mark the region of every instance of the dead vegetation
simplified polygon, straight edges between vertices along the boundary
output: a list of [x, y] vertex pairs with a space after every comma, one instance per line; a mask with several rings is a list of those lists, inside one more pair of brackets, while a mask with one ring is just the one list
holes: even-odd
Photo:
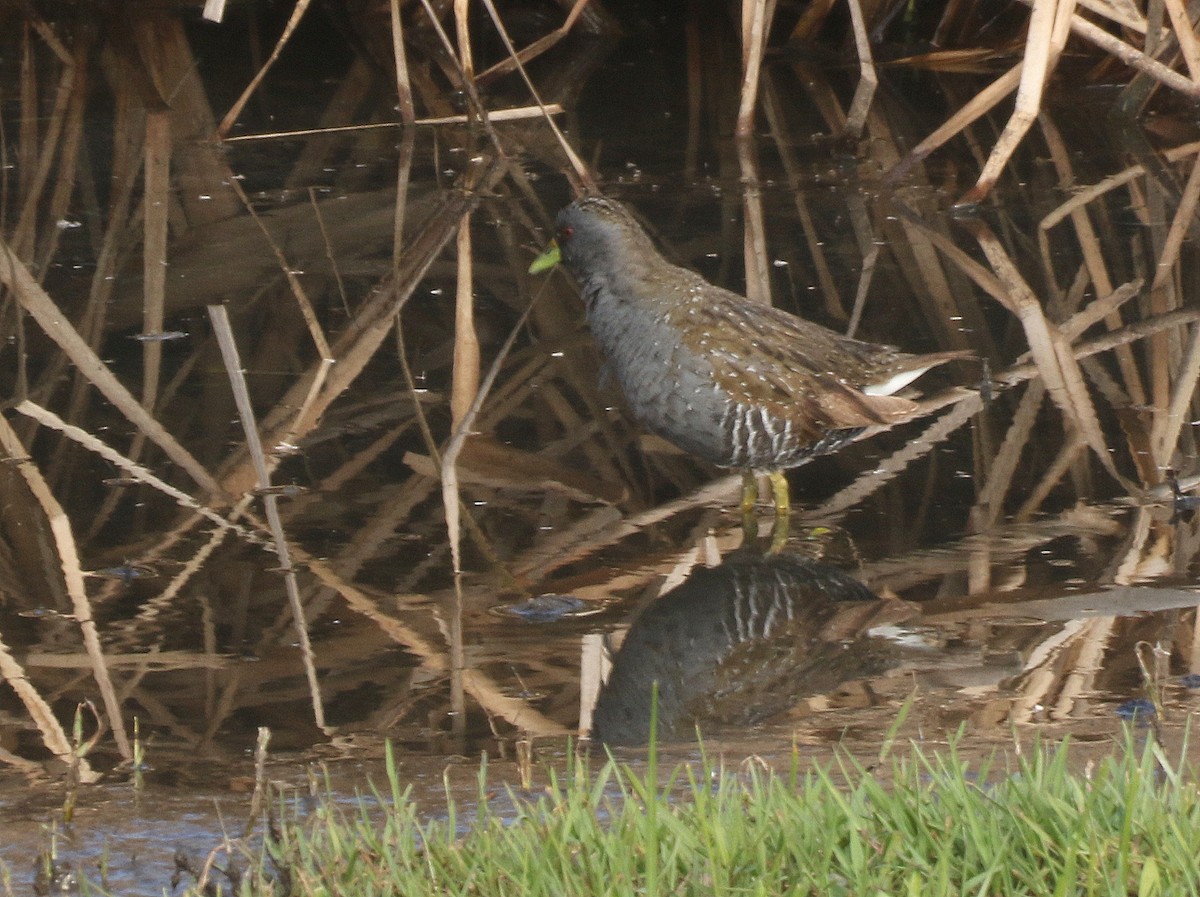
[[[116, 754], [130, 762], [133, 714], [185, 747], [210, 746], [239, 710], [306, 703], [322, 734], [333, 696], [371, 687], [390, 695], [357, 723], [378, 728], [428, 712], [457, 734], [479, 708], [496, 727], [539, 735], [566, 732], [579, 689], [539, 657], [521, 660], [523, 682], [555, 691], [539, 705], [514, 692], [500, 646], [471, 645], [468, 629], [491, 604], [543, 592], [567, 592], [592, 602], [664, 587], [738, 542], [718, 508], [734, 505], [737, 483], [649, 441], [615, 408], [564, 278], [534, 282], [524, 271], [554, 212], [536, 178], [622, 191], [620, 163], [595, 164], [577, 109], [619, 23], [597, 2], [575, 4], [526, 41], [512, 37], [491, 1], [337, 7], [345, 68], [325, 93], [289, 110], [297, 125], [269, 130], [273, 77], [312, 12], [299, 0], [279, 33], [248, 32], [245, 87], [223, 108], [213, 98], [237, 79], [196, 51], [219, 25], [184, 28], [190, 14], [125, 3], [122, 24], [96, 23], [85, 9], [3, 11], [0, 214], [4, 405], [0, 445], [0, 670], [48, 752], [93, 775], [58, 720], [93, 693]], [[744, 279], [749, 294], [786, 301], [805, 277], [817, 287], [825, 320], [900, 343], [919, 336], [944, 349], [970, 347], [993, 362], [991, 378], [926, 399], [931, 419], [801, 515], [829, 527], [868, 504], [908, 527], [861, 538], [876, 584], [983, 596], [1024, 582], [1023, 556], [1067, 532], [1087, 545], [1097, 581], [1121, 583], [1189, 568], [1200, 536], [1170, 484], [1194, 485], [1195, 384], [1200, 371], [1192, 234], [1200, 188], [1200, 141], [1147, 138], [1098, 178], [1090, 158], [1083, 174], [1043, 97], [1069, 46], [1089, 76], [1124, 82], [1114, 105], [1132, 112], [1200, 92], [1196, 39], [1181, 0], [1133, 4], [1039, 0], [992, 32], [972, 5], [946, 4], [925, 37], [946, 47], [906, 61], [933, 69], [1001, 57], [1012, 67], [965, 97], [927, 134], [900, 104], [874, 96], [879, 79], [871, 54], [902, 4], [848, 4], [859, 85], [846, 104], [842, 84], [795, 51], [800, 40], [828, 33], [835, 6], [744, 2], [740, 21], [694, 16], [682, 25], [687, 116], [678, 194], [667, 200], [625, 185], [663, 223], [716, 208], [743, 225], [743, 262], [708, 274]], [[830, 213], [813, 200], [812, 132], [851, 140], [837, 216], [857, 257], [828, 251]], [[949, 446], [968, 453], [974, 507], [931, 564], [922, 552], [956, 471], [936, 459]], [[1007, 206], [956, 222], [930, 183], [980, 204], [1004, 176], [1014, 178]], [[1120, 624], [1108, 616], [1056, 646], [1054, 656], [1104, 645]], [[950, 140], [976, 159], [967, 191], [934, 160]], [[1200, 664], [1194, 616], [1169, 636], [1194, 671]], [[1046, 693], [1086, 687], [1069, 666], [1030, 680]], [[1118, 497], [1131, 503], [1122, 525], [1075, 507]], [[796, 227], [780, 232], [763, 200], [784, 195]], [[414, 671], [444, 686], [448, 706], [411, 687]], [[314, 625], [349, 614], [355, 623], [309, 640]], [[360, 662], [398, 646], [413, 664]], [[1020, 150], [1036, 136], [1047, 159], [1036, 167]], [[677, 254], [700, 267], [706, 255], [680, 243]], [[996, 106], [1015, 91], [1011, 116]], [[239, 650], [265, 662], [237, 664]]]

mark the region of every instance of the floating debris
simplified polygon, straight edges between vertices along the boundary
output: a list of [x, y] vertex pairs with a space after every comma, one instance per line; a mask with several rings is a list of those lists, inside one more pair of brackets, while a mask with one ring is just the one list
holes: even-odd
[[98, 569], [93, 571], [83, 571], [83, 575], [94, 578], [117, 580], [128, 583], [135, 579], [151, 578], [159, 576], [158, 571], [149, 566], [128, 564], [124, 565]]
[[27, 618], [47, 620], [55, 619], [75, 622], [78, 619], [72, 614], [63, 613], [53, 609], [44, 607], [38, 607], [18, 611], [17, 616]]
[[1127, 700], [1115, 708], [1116, 715], [1122, 719], [1144, 724], [1150, 722], [1156, 715], [1156, 710], [1152, 702], [1144, 698]]
[[1179, 479], [1173, 470], [1168, 470], [1167, 478], [1172, 491], [1173, 500], [1172, 505], [1173, 514], [1170, 521], [1171, 525], [1178, 525], [1182, 520], [1185, 514], [1200, 507], [1200, 496], [1189, 495], [1181, 485]]
[[186, 338], [189, 334], [183, 331], [164, 331], [162, 332], [155, 332], [134, 334], [129, 337], [132, 339], [141, 342], [161, 342], [181, 339]]
[[252, 490], [252, 494], [258, 496], [273, 495], [287, 497], [294, 497], [306, 494], [311, 490], [307, 487], [296, 484], [283, 484], [257, 488]]
[[587, 601], [571, 595], [545, 594], [521, 602], [494, 607], [493, 612], [505, 616], [513, 616], [535, 623], [553, 622], [565, 618], [575, 618], [593, 615], [603, 610], [603, 605]]

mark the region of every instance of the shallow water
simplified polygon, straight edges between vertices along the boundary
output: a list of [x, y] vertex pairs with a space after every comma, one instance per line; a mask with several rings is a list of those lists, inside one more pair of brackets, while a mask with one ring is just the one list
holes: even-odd
[[[381, 782], [382, 739], [390, 738], [421, 806], [436, 814], [445, 791], [475, 800], [475, 760], [486, 751], [497, 782], [518, 780], [517, 742], [533, 739], [536, 771], [565, 762], [568, 737], [595, 727], [636, 759], [655, 680], [668, 758], [693, 759], [695, 726], [724, 757], [823, 760], [837, 747], [872, 756], [892, 733], [936, 746], [960, 728], [970, 753], [1066, 736], [1106, 749], [1149, 698], [1155, 733], [1172, 744], [1199, 700], [1194, 500], [1165, 485], [1168, 466], [1187, 490], [1195, 470], [1194, 235], [1170, 225], [1190, 196], [1197, 130], [1187, 117], [1162, 115], [1129, 132], [1101, 125], [1113, 91], [1090, 87], [1051, 106], [976, 219], [952, 214], [979, 165], [971, 145], [958, 138], [888, 192], [880, 178], [983, 79], [888, 68], [860, 144], [832, 139], [855, 77], [788, 51], [771, 58], [753, 168], [731, 142], [737, 50], [721, 28], [704, 29], [695, 50], [705, 62], [689, 98], [684, 37], [663, 26], [609, 42], [576, 38], [530, 68], [567, 111], [560, 123], [609, 193], [633, 205], [673, 257], [732, 289], [746, 290], [745, 224], [760, 208], [765, 234], [748, 252], [761, 261], [775, 305], [913, 351], [969, 347], [990, 362], [990, 375], [964, 363], [920, 381], [923, 394], [944, 400], [929, 415], [794, 471], [792, 562], [740, 551], [739, 481], [680, 454], [631, 422], [582, 325], [582, 310], [568, 277], [524, 274], [569, 193], [561, 154], [541, 124], [497, 125], [497, 139], [533, 186], [497, 166], [488, 140], [445, 126], [422, 126], [415, 137], [397, 284], [415, 283], [400, 318], [413, 387], [405, 380], [394, 335], [353, 346], [392, 271], [397, 175], [404, 149], [393, 129], [210, 145], [182, 137], [173, 152], [164, 320], [146, 323], [139, 202], [115, 213], [140, 149], [145, 122], [122, 114], [133, 76], [93, 59], [79, 191], [32, 238], [47, 292], [82, 331], [92, 310], [97, 353], [136, 396], [161, 364], [154, 417], [235, 496], [255, 483], [205, 304], [226, 303], [267, 450], [281, 458], [271, 482], [305, 487], [279, 498], [315, 659], [323, 725], [317, 719], [276, 554], [235, 537], [205, 549], [211, 527], [144, 483], [129, 485], [116, 465], [7, 413], [71, 520], [98, 629], [128, 729], [137, 717], [145, 783], [137, 788], [108, 731], [87, 756], [106, 781], [82, 789], [71, 825], [60, 819], [65, 786], [26, 710], [7, 689], [0, 698], [0, 857], [21, 892], [54, 830], [58, 855], [119, 893], [162, 893], [180, 843], [201, 857], [246, 822], [257, 729], [271, 729], [269, 777], [304, 795], [311, 775], [349, 797], [368, 775]], [[83, 700], [105, 713], [43, 523], [8, 512], [0, 637], [66, 727]], [[440, 445], [450, 436], [457, 222], [472, 202], [473, 307], [485, 373], [534, 294], [540, 297], [482, 408], [457, 469], [479, 538], [465, 536], [463, 585], [456, 595], [440, 492], [417, 410]], [[317, 57], [329, 34], [318, 19], [301, 32], [231, 135], [394, 118], [384, 76], [353, 65], [350, 47]], [[65, 416], [189, 494], [205, 492], [159, 450], [135, 447], [136, 427], [88, 388], [28, 321], [25, 375], [12, 352], [0, 358], [9, 391]], [[248, 192], [338, 360], [329, 377], [363, 364], [310, 425], [288, 427], [321, 361], [278, 258], [229, 186], [233, 176]], [[1024, 363], [1042, 319], [1020, 307], [1025, 283], [1066, 353], [1127, 325], [1172, 326], [1081, 361], [1085, 384], [1059, 383], [1039, 343], [1040, 378]], [[229, 65], [245, 52], [226, 26], [185, 32], [218, 118], [245, 82]], [[9, 41], [2, 56], [5, 133], [21, 133], [19, 48]], [[1107, 324], [1077, 315], [1135, 278], [1143, 283]], [[505, 78], [484, 98], [491, 109], [525, 103], [520, 84]], [[198, 106], [181, 93], [172, 127], [185, 136], [203, 124]], [[987, 146], [1003, 117], [984, 118], [970, 134]], [[26, 496], [8, 463], [5, 494]], [[878, 596], [853, 593], [842, 572]]]

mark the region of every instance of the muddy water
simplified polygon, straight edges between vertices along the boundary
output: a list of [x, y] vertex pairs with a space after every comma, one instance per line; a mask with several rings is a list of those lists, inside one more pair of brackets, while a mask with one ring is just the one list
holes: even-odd
[[[140, 783], [107, 728], [86, 756], [104, 780], [79, 792], [72, 822], [63, 821], [64, 776], [14, 691], [0, 693], [0, 859], [22, 893], [44, 849], [121, 894], [168, 889], [177, 846], [199, 857], [246, 824], [257, 730], [271, 730], [269, 776], [298, 802], [327, 776], [340, 796], [381, 775], [382, 739], [390, 739], [421, 806], [438, 813], [445, 781], [464, 800], [476, 799], [475, 760], [486, 751], [497, 781], [518, 781], [517, 743], [532, 740], [536, 770], [565, 762], [568, 737], [590, 729], [636, 761], [646, 734], [652, 682], [670, 758], [694, 758], [694, 729], [728, 757], [823, 760], [837, 745], [870, 757], [892, 732], [935, 746], [961, 728], [969, 752], [1068, 736], [1107, 750], [1128, 718], [1172, 743], [1200, 700], [1195, 567], [1193, 315], [1197, 260], [1187, 218], [1196, 131], [1186, 116], [1158, 115], [1150, 128], [1103, 125], [1114, 91], [1089, 86], [1052, 105], [976, 218], [952, 213], [1004, 117], [987, 118], [887, 190], [884, 174], [987, 77], [887, 69], [861, 142], [835, 139], [855, 77], [786, 51], [768, 66], [759, 134], [749, 157], [731, 142], [737, 52], [726, 28], [707, 23], [691, 45], [666, 25], [608, 41], [579, 38], [532, 66], [571, 141], [609, 193], [632, 204], [672, 257], [741, 292], [759, 269], [777, 306], [912, 351], [972, 348], [990, 367], [962, 364], [922, 381], [930, 415], [793, 472], [793, 540], [782, 560], [741, 548], [738, 482], [652, 438], [633, 422], [582, 325], [582, 309], [567, 277], [531, 278], [524, 272], [569, 193], [561, 152], [541, 124], [498, 125], [492, 140], [448, 125], [421, 125], [410, 145], [393, 129], [211, 143], [211, 130], [245, 83], [233, 27], [182, 30], [172, 117], [164, 319], [144, 318], [156, 268], [143, 263], [146, 118], [127, 111], [140, 85], [126, 49], [89, 57], [77, 191], [26, 237], [47, 292], [135, 396], [154, 382], [154, 417], [232, 495], [256, 486], [236, 408], [205, 305], [226, 304], [273, 470], [320, 693], [315, 703], [277, 554], [262, 544], [262, 496], [251, 507], [253, 537], [211, 538], [212, 525], [93, 451], [6, 412], [71, 521], [125, 730], [138, 720]], [[80, 702], [85, 740], [106, 712], [43, 520], [7, 517], [0, 637], [67, 730]], [[374, 45], [332, 42], [320, 19], [303, 30], [229, 133], [234, 137], [395, 118]], [[224, 515], [231, 513], [94, 391], [28, 321], [22, 367], [15, 350], [1, 357], [6, 389], [62, 416]], [[442, 447], [450, 435], [458, 252], [471, 254], [474, 322], [485, 372], [513, 328], [518, 331], [458, 464], [464, 508], [478, 528], [464, 531], [464, 579], [455, 591], [440, 488], [421, 427]], [[5, 134], [31, 119], [17, 98], [31, 76], [10, 41], [3, 56]], [[483, 97], [489, 109], [525, 104], [519, 82], [503, 78]], [[376, 300], [403, 293], [399, 342]], [[398, 174], [405, 218], [400, 252], [393, 254]], [[230, 183], [241, 184], [276, 245], [246, 212]], [[37, 57], [39, 85], [53, 84], [55, 59]], [[471, 244], [456, 242], [457, 221], [471, 208]], [[327, 396], [312, 381], [356, 371]], [[763, 237], [746, 249], [745, 223], [762, 217]], [[32, 507], [8, 463], [5, 490]], [[26, 127], [50, 136], [55, 107]], [[11, 189], [32, 189], [21, 155]], [[293, 421], [306, 400], [321, 406], [306, 424]], [[497, 142], [520, 171], [495, 164]]]

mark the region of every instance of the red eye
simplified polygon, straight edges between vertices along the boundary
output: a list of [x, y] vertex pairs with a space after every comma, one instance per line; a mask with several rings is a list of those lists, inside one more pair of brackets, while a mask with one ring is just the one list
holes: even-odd
[[556, 238], [558, 243], [561, 244], [565, 243], [570, 240], [574, 233], [574, 229], [569, 226], [565, 226], [558, 231]]

